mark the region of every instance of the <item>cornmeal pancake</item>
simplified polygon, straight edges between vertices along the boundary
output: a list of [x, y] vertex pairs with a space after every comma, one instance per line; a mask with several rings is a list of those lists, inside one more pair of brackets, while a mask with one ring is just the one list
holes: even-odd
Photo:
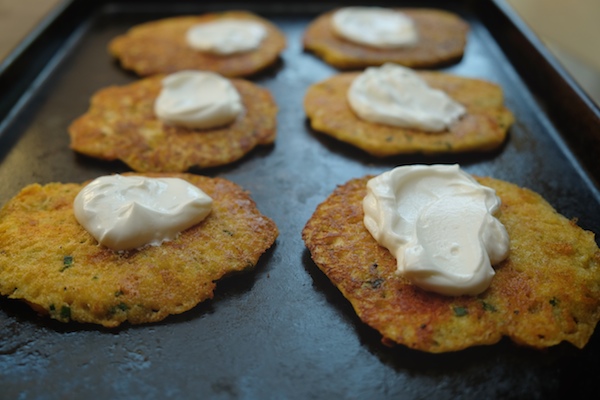
[[317, 209], [304, 228], [302, 235], [315, 263], [350, 302], [359, 316], [364, 322], [380, 332], [386, 344], [398, 343], [414, 349], [436, 353], [460, 350], [471, 346], [493, 344], [506, 335], [516, 343], [542, 349], [567, 340], [581, 349], [587, 343], [600, 317], [600, 251], [595, 242], [593, 233], [581, 229], [574, 222], [560, 215], [538, 194], [510, 183], [490, 178], [478, 178], [479, 182], [496, 190], [503, 203], [497, 217], [505, 226], [510, 237], [510, 256], [495, 268], [496, 274], [489, 288], [478, 296], [449, 297], [425, 291], [413, 285], [396, 273], [396, 260], [388, 250], [378, 244], [364, 226], [362, 203], [369, 177], [352, 180], [336, 189]]
[[313, 129], [355, 146], [375, 156], [380, 157], [414, 153], [434, 154], [492, 150], [499, 147], [505, 140], [508, 129], [514, 120], [513, 114], [503, 106], [503, 93], [501, 87], [490, 82], [438, 72], [418, 72], [419, 76], [426, 81], [430, 87], [441, 90], [467, 109], [467, 114], [445, 131], [433, 132], [384, 125], [360, 119], [349, 106], [347, 99], [347, 92], [352, 82], [360, 73], [348, 72], [336, 75], [309, 87], [304, 97], [304, 108]]
[[468, 24], [455, 14], [443, 10], [410, 8], [396, 8], [395, 10], [404, 13], [414, 21], [419, 37], [418, 42], [412, 46], [394, 49], [381, 49], [351, 42], [342, 38], [335, 34], [332, 28], [332, 16], [336, 10], [325, 13], [315, 19], [306, 29], [303, 40], [304, 48], [314, 53], [332, 66], [342, 69], [360, 69], [370, 66], [376, 66], [391, 62], [413, 68], [424, 67], [432, 67], [450, 63], [459, 60], [463, 55], [469, 29]]
[[224, 179], [187, 174], [144, 174], [153, 177], [179, 177], [197, 186], [213, 198], [213, 209], [206, 219], [181, 233], [177, 239], [158, 246], [146, 246], [139, 250], [116, 252], [99, 245], [96, 241], [76, 220], [73, 214], [73, 200], [84, 185], [53, 183], [42, 186], [35, 184], [26, 187], [3, 207], [0, 213], [0, 294], [27, 302], [35, 310], [63, 322], [72, 321], [98, 324], [108, 327], [115, 327], [126, 321], [136, 324], [160, 321], [169, 315], [181, 313], [212, 297], [216, 281], [225, 275], [254, 267], [263, 253], [274, 243], [278, 234], [276, 224], [260, 213], [248, 193], [235, 184]]
[[121, 160], [136, 171], [183, 172], [194, 166], [202, 168], [223, 165], [240, 159], [258, 145], [267, 145], [274, 142], [276, 135], [276, 123], [277, 107], [269, 91], [245, 80], [234, 79], [230, 80], [239, 93], [246, 109], [244, 113], [231, 123], [222, 127], [205, 130], [166, 125], [155, 116], [154, 103], [161, 89], [161, 81], [164, 76], [160, 75], [140, 80], [125, 86], [112, 86], [99, 91], [92, 97], [90, 109], [70, 125], [71, 148], [79, 153], [106, 160]]
[[[187, 69], [213, 71], [228, 77], [241, 77], [254, 74], [273, 64], [286, 46], [286, 40], [284, 34], [272, 23], [251, 13], [243, 11], [228, 11], [217, 13], [209, 13], [198, 16], [182, 16], [163, 19], [145, 23], [132, 27], [128, 32], [113, 39], [109, 44], [108, 49], [110, 54], [119, 60], [123, 68], [134, 71], [141, 76], [148, 76], [161, 73], [167, 74]], [[264, 25], [267, 31], [267, 35], [256, 50], [228, 55], [221, 55], [204, 52], [191, 48], [186, 41], [186, 33], [188, 29], [197, 24], [215, 21], [223, 18], [229, 18], [256, 21]]]

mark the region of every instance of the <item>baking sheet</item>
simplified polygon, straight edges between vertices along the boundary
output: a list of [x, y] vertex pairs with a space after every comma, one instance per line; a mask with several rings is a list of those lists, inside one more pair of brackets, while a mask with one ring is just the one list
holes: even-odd
[[[302, 51], [301, 38], [306, 25], [319, 13], [339, 3], [239, 3], [217, 2], [211, 4], [116, 2], [108, 6], [78, 5], [79, 20], [67, 20], [75, 28], [47, 40], [56, 51], [33, 78], [21, 83], [18, 102], [0, 125], [0, 204], [4, 203], [29, 183], [77, 182], [128, 169], [121, 162], [107, 163], [77, 155], [68, 149], [67, 126], [86, 110], [92, 93], [105, 86], [133, 82], [137, 77], [121, 69], [105, 52], [108, 41], [137, 23], [173, 15], [244, 7], [273, 21], [286, 35], [289, 43], [277, 66], [250, 79], [271, 90], [280, 108], [278, 119], [278, 138], [274, 146], [259, 149], [233, 165], [192, 172], [227, 178], [249, 189], [260, 210], [276, 222], [281, 232], [276, 244], [261, 260], [254, 271], [226, 279], [218, 285], [215, 298], [181, 315], [170, 317], [160, 323], [109, 330], [74, 323], [64, 324], [40, 317], [21, 303], [0, 298], [0, 398], [136, 398], [153, 399], [189, 397], [222, 398], [463, 398], [528, 398], [597, 397], [596, 371], [600, 370], [599, 335], [597, 331], [583, 351], [564, 344], [543, 352], [518, 347], [506, 339], [495, 345], [435, 356], [399, 347], [391, 349], [382, 345], [378, 333], [361, 323], [343, 297], [312, 262], [299, 233], [317, 205], [339, 185], [352, 178], [383, 171], [400, 164], [424, 162], [460, 163], [468, 172], [507, 180], [539, 192], [564, 216], [578, 218], [581, 227], [600, 233], [600, 202], [594, 176], [565, 143], [565, 133], [515, 67], [513, 55], [502, 50], [494, 35], [512, 33], [513, 27], [484, 22], [482, 12], [470, 2], [419, 2], [458, 12], [472, 25], [464, 59], [443, 71], [497, 82], [505, 88], [506, 104], [517, 117], [504, 147], [489, 154], [434, 157], [407, 156], [378, 160], [310, 129], [301, 105], [306, 87], [338, 72], [314, 56]], [[493, 6], [486, 15], [497, 22], [503, 18]]]

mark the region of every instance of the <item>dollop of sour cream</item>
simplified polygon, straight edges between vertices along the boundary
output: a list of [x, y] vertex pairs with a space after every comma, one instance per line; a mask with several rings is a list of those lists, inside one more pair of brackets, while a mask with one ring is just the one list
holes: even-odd
[[244, 110], [241, 97], [231, 81], [216, 73], [204, 71], [181, 71], [167, 76], [162, 81], [162, 88], [154, 104], [154, 111], [157, 117], [166, 124], [182, 126], [192, 128], [205, 129], [223, 126], [235, 120]]
[[186, 32], [186, 38], [188, 45], [194, 49], [205, 52], [221, 55], [227, 55], [246, 52], [258, 49], [263, 40], [266, 38], [268, 32], [265, 26], [259, 22], [250, 20], [227, 18], [224, 18], [213, 21], [194, 25]]
[[74, 215], [77, 220], [100, 244], [117, 251], [128, 250], [142, 247], [146, 245], [158, 246], [164, 242], [175, 239], [180, 232], [200, 222], [208, 216], [212, 208], [212, 199], [200, 189], [184, 180], [177, 178], [152, 178], [137, 176], [110, 175], [97, 178], [84, 187], [74, 200]]
[[380, 245], [387, 248], [397, 259], [397, 271], [416, 285], [426, 290], [453, 296], [479, 294], [487, 289], [495, 273], [492, 266], [507, 258], [509, 251], [509, 238], [505, 228], [500, 221], [493, 216], [501, 204], [493, 189], [483, 186], [456, 165], [413, 165], [397, 167], [368, 181], [367, 194], [363, 200], [364, 225]]
[[466, 109], [459, 103], [455, 101], [443, 91], [432, 88], [412, 70], [395, 64], [387, 63], [380, 67], [369, 67], [353, 81], [347, 93], [347, 99], [352, 110], [363, 120], [393, 126], [416, 129], [434, 132], [445, 130], [466, 113]]
[[418, 32], [412, 19], [405, 14], [393, 9], [378, 7], [367, 7], [355, 6], [341, 8], [334, 12], [332, 16], [332, 26], [334, 33], [343, 38], [352, 42], [368, 46], [385, 49], [388, 48], [399, 48], [415, 45], [418, 41]]

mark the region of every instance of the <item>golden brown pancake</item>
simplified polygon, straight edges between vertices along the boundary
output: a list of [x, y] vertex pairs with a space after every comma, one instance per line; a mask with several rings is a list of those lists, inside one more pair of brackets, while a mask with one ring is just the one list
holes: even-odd
[[580, 348], [587, 343], [600, 317], [600, 253], [593, 234], [578, 227], [575, 222], [560, 215], [538, 194], [510, 183], [490, 178], [477, 178], [482, 184], [495, 189], [502, 202], [497, 218], [504, 224], [510, 237], [510, 256], [495, 268], [496, 274], [489, 288], [478, 296], [450, 297], [422, 290], [396, 274], [396, 260], [386, 248], [379, 246], [364, 226], [362, 203], [369, 177], [352, 180], [336, 189], [317, 209], [304, 228], [302, 235], [315, 263], [350, 302], [361, 320], [381, 333], [384, 344], [402, 344], [410, 348], [436, 353], [460, 350], [472, 346], [494, 344], [505, 335], [520, 345], [544, 348], [566, 341]]
[[[198, 16], [184, 16], [168, 18], [145, 23], [132, 27], [128, 32], [113, 39], [108, 46], [109, 53], [119, 60], [123, 68], [134, 71], [141, 76], [148, 76], [156, 74], [167, 74], [188, 69], [213, 71], [228, 77], [241, 77], [251, 75], [273, 64], [286, 46], [286, 40], [284, 34], [272, 23], [251, 13], [243, 11], [228, 11], [217, 13], [209, 13]], [[200, 51], [192, 48], [187, 45], [185, 37], [187, 30], [196, 24], [210, 22], [222, 18], [231, 18], [256, 21], [261, 23], [267, 28], [267, 35], [257, 50], [229, 55], [218, 55]]]
[[124, 86], [112, 86], [98, 91], [92, 98], [89, 110], [73, 122], [69, 128], [72, 149], [80, 153], [105, 160], [121, 160], [137, 171], [183, 172], [194, 166], [202, 168], [224, 165], [240, 159], [258, 145], [267, 145], [274, 142], [276, 135], [276, 121], [277, 107], [269, 91], [245, 80], [233, 79], [231, 81], [240, 94], [246, 110], [243, 114], [231, 123], [223, 127], [204, 130], [165, 125], [155, 116], [153, 108], [155, 100], [160, 92], [162, 75], [140, 80]]
[[0, 294], [27, 302], [35, 310], [63, 322], [72, 321], [115, 327], [126, 321], [137, 324], [160, 321], [170, 314], [179, 314], [212, 297], [217, 280], [228, 274], [253, 268], [261, 256], [274, 242], [278, 234], [276, 224], [260, 213], [248, 193], [235, 184], [224, 179], [187, 174], [144, 174], [153, 177], [180, 177], [200, 188], [213, 198], [213, 209], [205, 220], [181, 233], [177, 239], [158, 246], [146, 246], [139, 250], [116, 252], [101, 246], [76, 220], [73, 214], [73, 200], [84, 185], [53, 183], [42, 186], [35, 184], [26, 187], [0, 210]]
[[342, 69], [361, 69], [365, 67], [382, 65], [387, 62], [391, 62], [414, 68], [425, 67], [433, 67], [457, 61], [462, 57], [466, 43], [467, 34], [469, 29], [468, 24], [455, 14], [442, 10], [418, 8], [396, 8], [395, 10], [402, 12], [414, 21], [420, 40], [413, 46], [394, 49], [380, 49], [352, 42], [340, 37], [333, 32], [331, 19], [336, 9], [323, 14], [315, 19], [306, 29], [303, 40], [304, 48], [314, 53], [332, 66]]
[[438, 72], [418, 72], [419, 76], [425, 80], [430, 87], [441, 90], [467, 109], [467, 114], [445, 131], [433, 132], [384, 125], [360, 119], [350, 107], [347, 101], [347, 92], [352, 82], [360, 73], [349, 72], [336, 75], [309, 87], [304, 97], [304, 108], [313, 129], [355, 146], [377, 157], [416, 153], [433, 154], [488, 151], [498, 148], [505, 140], [508, 129], [514, 120], [512, 113], [503, 106], [503, 93], [501, 87], [490, 82]]

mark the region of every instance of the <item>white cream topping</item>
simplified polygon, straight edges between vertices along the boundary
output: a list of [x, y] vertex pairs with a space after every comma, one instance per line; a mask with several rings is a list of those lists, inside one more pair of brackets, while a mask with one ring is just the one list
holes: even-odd
[[395, 64], [387, 63], [380, 67], [369, 67], [353, 81], [347, 93], [347, 99], [352, 110], [363, 120], [388, 125], [434, 132], [446, 129], [466, 113], [466, 109], [459, 103], [450, 98], [445, 92], [432, 88], [412, 70]]
[[166, 124], [204, 129], [217, 127], [225, 125], [236, 119], [244, 110], [241, 97], [231, 81], [213, 72], [201, 71], [181, 71], [165, 77], [162, 81], [162, 89], [154, 104], [154, 110], [157, 117]]
[[222, 55], [227, 55], [246, 52], [254, 50], [258, 48], [267, 35], [267, 30], [263, 23], [255, 21], [241, 19], [225, 18], [213, 21], [194, 25], [186, 32], [186, 39], [189, 46], [197, 50]]
[[423, 289], [453, 296], [479, 294], [487, 289], [495, 273], [492, 266], [507, 258], [509, 250], [509, 238], [505, 228], [493, 215], [501, 204], [493, 189], [481, 185], [471, 176], [460, 169], [458, 165], [413, 165], [398, 167], [371, 179], [367, 185], [367, 194], [363, 200], [364, 225], [381, 246], [385, 247], [396, 257], [398, 272]]
[[356, 43], [378, 48], [398, 48], [411, 46], [417, 43], [418, 39], [418, 33], [412, 19], [405, 14], [393, 9], [377, 7], [364, 7], [356, 6], [354, 7], [347, 7], [338, 9], [332, 16], [332, 25], [334, 33], [343, 38]]
[[164, 242], [175, 239], [180, 232], [202, 221], [211, 212], [212, 199], [200, 189], [180, 178], [151, 178], [136, 176], [111, 175], [99, 177], [84, 187], [76, 197], [74, 203], [74, 213], [77, 220], [100, 244], [117, 251], [134, 249], [149, 245], [158, 246]]

